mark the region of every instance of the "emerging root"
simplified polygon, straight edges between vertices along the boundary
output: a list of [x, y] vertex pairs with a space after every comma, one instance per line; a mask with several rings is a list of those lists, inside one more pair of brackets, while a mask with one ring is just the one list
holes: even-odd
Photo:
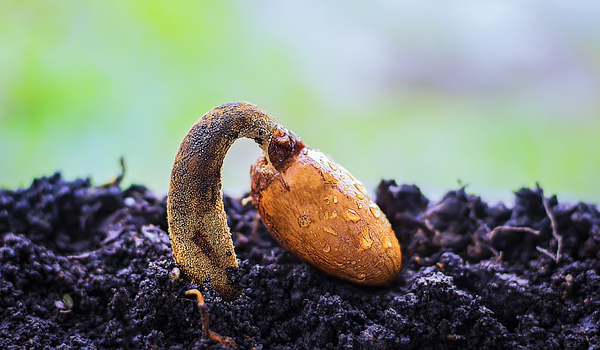
[[223, 336], [209, 329], [209, 314], [202, 295], [200, 291], [196, 289], [192, 289], [185, 292], [186, 295], [192, 295], [196, 297], [197, 303], [201, 313], [202, 325], [202, 330], [204, 337], [220, 343], [231, 347], [236, 348], [237, 346], [236, 342], [232, 338], [225, 336]]

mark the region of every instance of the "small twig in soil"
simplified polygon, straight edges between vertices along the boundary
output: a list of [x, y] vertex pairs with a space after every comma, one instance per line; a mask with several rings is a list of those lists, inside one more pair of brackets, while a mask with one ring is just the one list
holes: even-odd
[[84, 253], [69, 255], [68, 254], [67, 259], [81, 260], [84, 259], [91, 257], [89, 256], [95, 251], [89, 251]]
[[209, 329], [209, 317], [208, 310], [204, 302], [203, 296], [199, 290], [195, 289], [192, 289], [185, 292], [186, 295], [192, 295], [196, 297], [197, 303], [200, 309], [202, 321], [202, 331], [205, 337], [225, 345], [232, 347], [238, 347], [236, 343], [231, 337], [223, 336]]
[[126, 168], [125, 161], [123, 156], [120, 157], [120, 162], [121, 172], [117, 177], [114, 182], [114, 184], [119, 185], [121, 185], [120, 184], [124, 177], [126, 172]]
[[91, 251], [87, 251], [82, 253], [76, 254], [66, 255], [67, 259], [80, 260], [86, 259], [91, 257], [93, 254], [98, 252], [102, 250], [105, 247], [101, 247]]
[[500, 256], [500, 252], [490, 245], [489, 244], [488, 248], [491, 252], [494, 257], [498, 258]]
[[557, 257], [553, 253], [546, 249], [538, 246], [536, 246], [537, 251], [546, 255], [551, 258], [556, 262], [558, 262]]
[[553, 237], [557, 240], [557, 248], [556, 255], [547, 250], [541, 247], [535, 247], [538, 251], [547, 255], [553, 259], [557, 263], [559, 263], [561, 259], [563, 247], [563, 238], [558, 232], [558, 226], [554, 215], [550, 207], [548, 198], [544, 195], [543, 191], [538, 183], [538, 188], [541, 192], [542, 202], [547, 215], [549, 217], [551, 224]]
[[[540, 235], [540, 231], [527, 227], [503, 226], [497, 226], [489, 232], [489, 239], [491, 243], [497, 235], [504, 233], [529, 233], [538, 236]], [[503, 251], [498, 252], [492, 245], [488, 247], [495, 257], [498, 262], [502, 260], [504, 256]], [[489, 231], [489, 226], [488, 228], [486, 224], [486, 226]]]
[[124, 177], [126, 172], [126, 168], [125, 161], [123, 156], [121, 156], [119, 160], [120, 164], [121, 170], [120, 174], [113, 180], [102, 186], [103, 187], [109, 187], [113, 185], [115, 185], [119, 186]]
[[489, 237], [490, 241], [494, 239], [495, 236], [501, 233], [506, 233], [510, 232], [519, 233], [517, 232], [526, 233], [530, 233], [535, 235], [539, 235], [540, 233], [539, 231], [528, 227], [524, 227], [504, 226], [497, 226], [489, 233]]

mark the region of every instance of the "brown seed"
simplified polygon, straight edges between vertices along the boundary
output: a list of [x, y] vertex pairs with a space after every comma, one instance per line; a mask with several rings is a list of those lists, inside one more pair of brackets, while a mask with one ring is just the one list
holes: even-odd
[[[253, 200], [267, 227], [284, 247], [300, 258], [331, 274], [357, 283], [379, 285], [387, 283], [396, 278], [400, 268], [401, 257], [399, 243], [388, 221], [370, 197], [361, 191], [357, 191], [355, 180], [349, 175], [342, 178], [333, 169], [342, 169], [340, 165], [331, 166], [332, 160], [319, 151], [308, 148], [308, 152], [300, 152], [295, 160], [289, 163], [288, 167], [280, 172], [270, 165], [266, 157], [261, 157], [253, 166], [251, 170]], [[316, 212], [328, 208], [323, 199], [328, 197], [330, 206], [334, 204], [338, 211], [332, 211], [329, 215], [311, 216], [310, 228], [315, 236], [311, 239], [307, 239], [306, 234], [297, 221], [304, 213]], [[357, 206], [358, 201], [365, 205]]]

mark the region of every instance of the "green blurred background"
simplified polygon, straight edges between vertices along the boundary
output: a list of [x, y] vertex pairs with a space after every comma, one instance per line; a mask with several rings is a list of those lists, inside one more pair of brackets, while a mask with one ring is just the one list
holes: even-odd
[[[166, 193], [171, 164], [178, 145], [193, 122], [207, 110], [226, 101], [247, 100], [262, 106], [311, 145], [331, 155], [373, 189], [381, 178], [394, 178], [400, 183], [416, 183], [433, 199], [462, 182], [491, 201], [510, 199], [513, 190], [539, 182], [549, 191], [569, 200], [600, 201], [600, 4], [593, 2], [530, 1], [525, 3], [497, 1], [401, 2], [390, 0], [364, 1], [154, 1], [31, 1], [2, 1], [0, 8], [0, 187], [27, 186], [34, 177], [60, 170], [68, 177], [92, 176], [96, 183], [106, 182], [119, 172], [118, 159], [123, 154], [127, 164], [126, 182], [144, 183], [160, 195]], [[225, 163], [225, 191], [239, 195], [249, 188], [248, 170], [260, 149], [247, 140], [235, 144]]]

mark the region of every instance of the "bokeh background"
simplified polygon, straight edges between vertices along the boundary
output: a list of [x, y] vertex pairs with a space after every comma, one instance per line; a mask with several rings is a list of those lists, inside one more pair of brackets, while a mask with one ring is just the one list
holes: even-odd
[[[166, 194], [170, 169], [177, 146], [193, 122], [207, 110], [226, 101], [247, 100], [262, 106], [311, 145], [325, 151], [373, 189], [381, 178], [393, 178], [402, 183], [417, 183], [432, 199], [461, 184], [468, 184], [470, 191], [498, 200], [511, 199], [513, 190], [540, 182], [548, 191], [570, 200], [600, 201], [600, 4], [592, 1], [462, 1], [402, 2], [394, 0], [360, 1], [166, 1], [162, 0], [58, 1], [7, 0], [0, 3], [0, 187], [27, 186], [34, 177], [60, 170], [68, 177], [92, 176], [96, 184], [106, 182], [119, 172], [118, 158], [124, 155], [127, 166], [126, 182], [144, 183], [158, 194]], [[248, 168], [260, 151], [251, 141], [238, 141], [225, 161], [225, 190], [238, 196], [249, 188]]]

